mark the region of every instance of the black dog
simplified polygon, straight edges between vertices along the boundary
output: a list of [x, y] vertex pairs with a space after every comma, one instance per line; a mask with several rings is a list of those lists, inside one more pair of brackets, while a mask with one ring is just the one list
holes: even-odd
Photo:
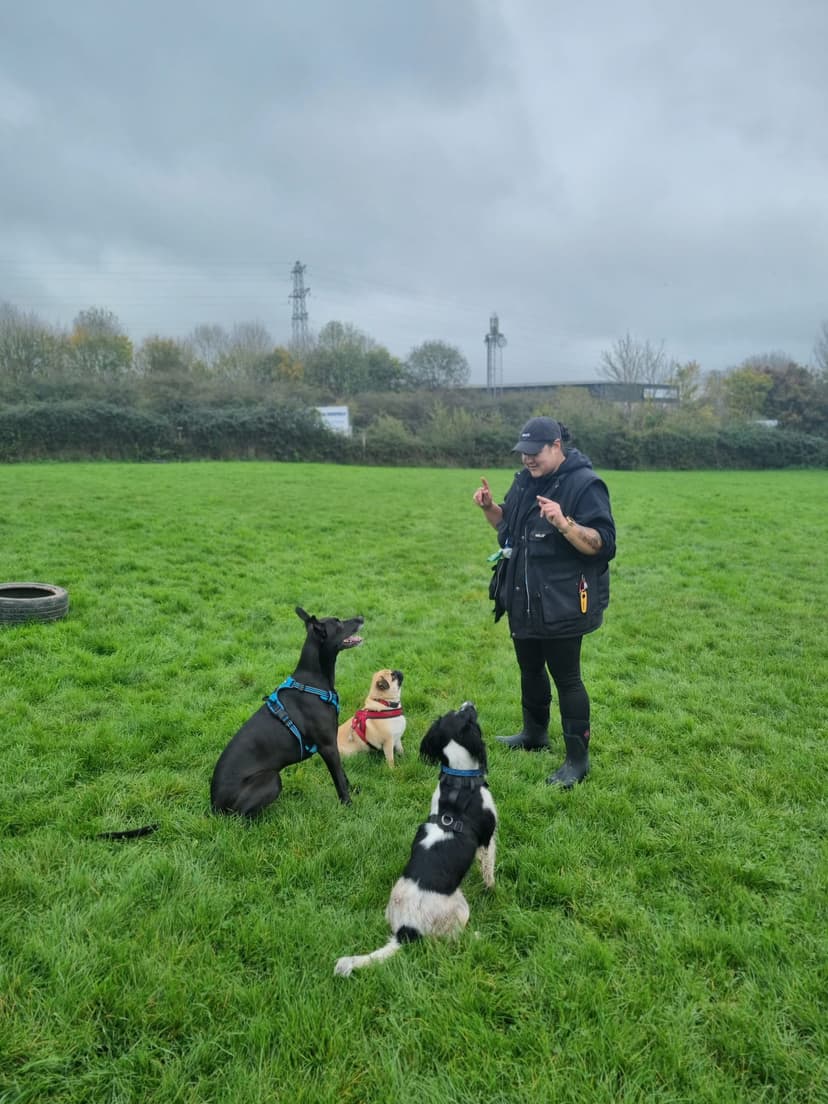
[[211, 786], [211, 805], [216, 812], [232, 812], [253, 818], [278, 797], [282, 787], [280, 769], [310, 756], [317, 750], [329, 770], [341, 803], [350, 804], [349, 784], [341, 764], [337, 743], [339, 703], [334, 684], [336, 659], [340, 651], [360, 645], [363, 639], [355, 634], [365, 620], [360, 615], [345, 621], [334, 618], [317, 619], [298, 606], [296, 612], [306, 626], [306, 639], [295, 672], [273, 692], [259, 709], [239, 730], [224, 749], [214, 769]]
[[385, 915], [393, 934], [385, 946], [369, 954], [339, 958], [335, 966], [336, 975], [349, 976], [354, 970], [388, 958], [404, 944], [425, 936], [446, 936], [458, 934], [469, 920], [469, 906], [459, 886], [477, 855], [485, 887], [494, 887], [495, 836], [498, 814], [486, 782], [487, 756], [474, 704], [466, 701], [459, 709], [435, 720], [422, 742], [419, 755], [427, 761], [441, 764], [440, 780], [432, 798], [429, 820], [418, 827], [408, 863], [392, 889]]

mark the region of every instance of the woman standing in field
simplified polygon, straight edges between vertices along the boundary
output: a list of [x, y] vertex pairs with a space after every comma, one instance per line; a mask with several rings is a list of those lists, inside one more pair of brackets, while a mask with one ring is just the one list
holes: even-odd
[[580, 673], [581, 638], [599, 627], [609, 600], [609, 562], [615, 554], [615, 529], [607, 486], [594, 472], [590, 460], [575, 448], [563, 451], [570, 432], [551, 417], [530, 418], [512, 451], [520, 453], [523, 465], [501, 505], [494, 501], [486, 478], [472, 496], [498, 534], [500, 559], [495, 568], [497, 584], [492, 589], [496, 621], [506, 612], [521, 678], [522, 731], [513, 736], [497, 738], [511, 748], [527, 750], [547, 749], [551, 698], [550, 675], [557, 692], [566, 755], [564, 763], [546, 781], [568, 789], [584, 779], [589, 769], [590, 700]]

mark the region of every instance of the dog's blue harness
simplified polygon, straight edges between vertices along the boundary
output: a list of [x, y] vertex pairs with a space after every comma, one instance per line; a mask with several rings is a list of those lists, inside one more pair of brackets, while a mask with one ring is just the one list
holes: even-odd
[[[447, 783], [447, 790], [459, 799], [462, 790], [468, 791], [465, 799], [460, 802], [459, 812], [464, 811], [468, 806], [474, 794], [485, 785], [486, 772], [481, 769], [460, 769], [441, 765], [441, 775], [463, 780], [455, 783]], [[445, 811], [429, 816], [428, 821], [439, 825], [445, 831], [460, 835], [464, 829], [464, 823], [460, 815], [456, 816], [449, 812]], [[449, 804], [455, 803], [453, 798]]]
[[325, 691], [299, 682], [289, 675], [271, 694], [264, 699], [266, 706], [273, 716], [284, 724], [297, 739], [300, 749], [300, 761], [316, 753], [318, 749], [315, 743], [310, 747], [280, 701], [279, 692], [286, 689], [292, 689], [312, 694], [318, 697], [323, 701], [334, 706], [338, 717], [340, 709], [339, 697], [335, 690]]

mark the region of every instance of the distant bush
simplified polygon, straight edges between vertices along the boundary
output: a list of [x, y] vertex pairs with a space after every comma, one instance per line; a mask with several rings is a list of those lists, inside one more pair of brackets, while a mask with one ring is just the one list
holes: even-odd
[[264, 458], [278, 460], [316, 459], [329, 460], [341, 458], [342, 442], [324, 426], [317, 411], [306, 407], [184, 408], [166, 415], [98, 402], [70, 401], [50, 403], [36, 403], [0, 408], [0, 461], [17, 461], [41, 459], [124, 459], [128, 460]]
[[173, 455], [175, 448], [173, 428], [164, 417], [100, 402], [71, 400], [62, 402], [32, 403], [0, 408], [0, 460], [27, 460], [47, 458], [68, 459], [101, 458], [135, 460], [157, 459]]
[[677, 469], [681, 470], [717, 467], [717, 432], [692, 433], [667, 427], [657, 427], [633, 434], [636, 462], [636, 467], [646, 468]]
[[318, 461], [339, 459], [342, 451], [341, 439], [325, 427], [316, 409], [297, 406], [271, 407], [198, 408], [181, 410], [176, 414], [177, 452], [183, 458], [207, 458], [218, 459], [251, 458], [287, 461], [314, 459]]
[[[769, 469], [797, 467], [828, 467], [828, 438], [795, 431], [752, 425], [742, 425], [718, 431], [716, 446], [716, 466], [724, 468]], [[712, 464], [699, 465], [708, 467]]]
[[[183, 459], [239, 459], [304, 460], [396, 466], [485, 467], [519, 467], [519, 458], [510, 451], [521, 425], [530, 416], [553, 409], [535, 398], [521, 410], [510, 406], [508, 416], [487, 396], [468, 407], [430, 394], [425, 400], [394, 395], [392, 405], [397, 414], [377, 413], [347, 438], [328, 430], [315, 408], [290, 401], [278, 404], [191, 405], [183, 400], [164, 411], [90, 400], [36, 402], [0, 407], [0, 461], [99, 459], [134, 460]], [[690, 420], [656, 410], [637, 412], [634, 419], [606, 403], [571, 401], [564, 394], [554, 412], [571, 427], [573, 443], [600, 469], [666, 469], [828, 467], [828, 439], [794, 431], [742, 423], [723, 428], [703, 419]]]
[[425, 453], [415, 434], [399, 418], [389, 415], [379, 415], [371, 423], [369, 427], [352, 438], [350, 448], [351, 458], [358, 462], [384, 466], [422, 466], [425, 459]]
[[581, 450], [598, 466], [619, 470], [634, 470], [640, 466], [639, 443], [632, 431], [623, 426], [611, 427], [604, 425], [592, 426], [588, 422], [582, 425], [570, 427], [573, 436], [571, 444]]

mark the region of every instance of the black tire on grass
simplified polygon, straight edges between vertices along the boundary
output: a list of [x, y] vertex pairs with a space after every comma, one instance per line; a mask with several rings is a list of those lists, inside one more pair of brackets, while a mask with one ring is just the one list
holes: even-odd
[[65, 616], [69, 606], [68, 592], [59, 586], [34, 582], [13, 582], [0, 584], [0, 624], [14, 624], [32, 621], [55, 621]]

